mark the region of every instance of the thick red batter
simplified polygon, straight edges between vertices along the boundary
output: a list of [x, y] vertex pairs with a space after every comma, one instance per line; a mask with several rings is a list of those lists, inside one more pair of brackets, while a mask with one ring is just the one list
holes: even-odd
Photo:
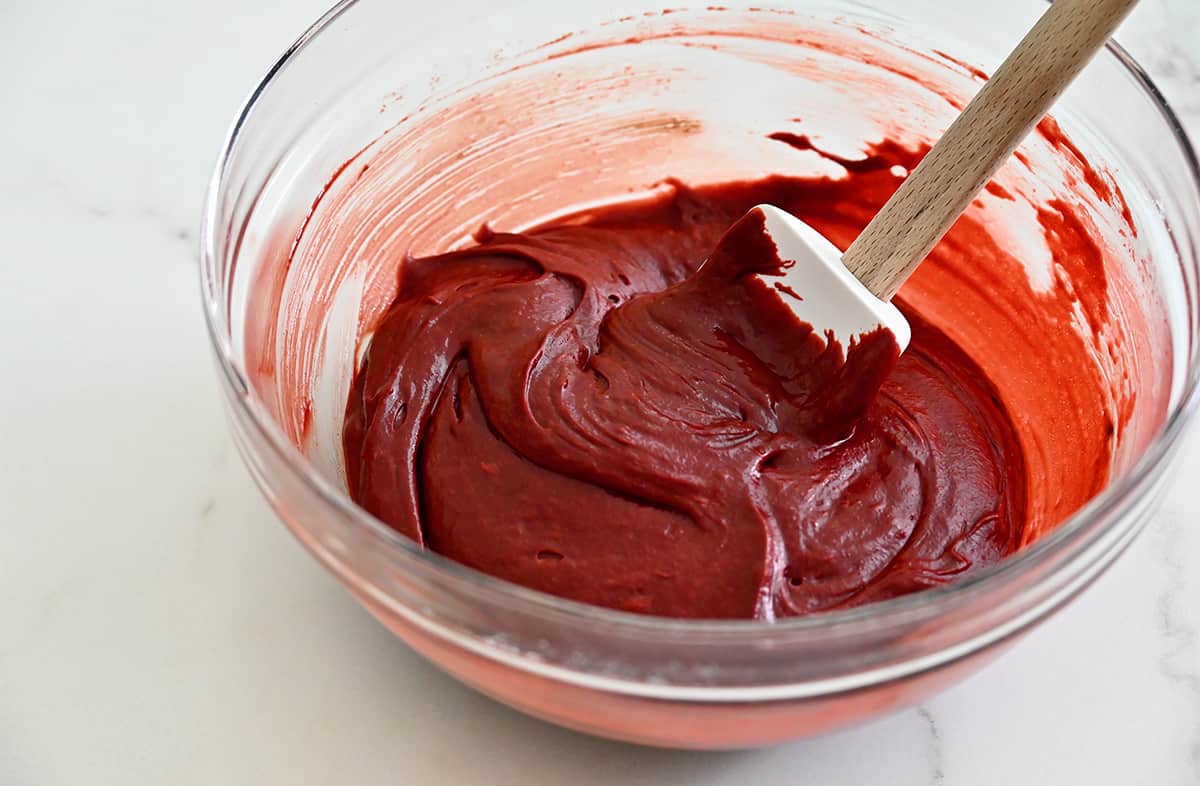
[[[1025, 459], [1001, 400], [981, 370], [947, 337], [905, 308], [914, 331], [910, 347], [897, 363], [890, 333], [872, 335], [842, 354], [799, 323], [749, 273], [780, 264], [754, 222], [738, 224], [712, 254], [723, 233], [755, 203], [774, 203], [816, 226], [844, 246], [895, 185], [894, 164], [912, 165], [917, 155], [886, 147], [852, 166], [845, 180], [776, 178], [692, 189], [680, 184], [656, 199], [587, 212], [519, 235], [482, 233], [475, 248], [403, 264], [400, 292], [380, 323], [349, 397], [344, 442], [351, 493], [368, 510], [426, 547], [495, 576], [580, 601], [633, 611], [680, 617], [784, 617], [883, 599], [951, 581], [975, 566], [992, 563], [1020, 546], [1026, 521]], [[780, 140], [801, 147], [803, 137]]]

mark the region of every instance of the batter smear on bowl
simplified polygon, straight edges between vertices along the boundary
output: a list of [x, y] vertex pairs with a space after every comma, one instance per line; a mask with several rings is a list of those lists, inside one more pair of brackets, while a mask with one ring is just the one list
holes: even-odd
[[[399, 293], [379, 323], [350, 392], [343, 437], [350, 493], [367, 510], [426, 547], [476, 569], [539, 590], [601, 606], [672, 617], [773, 619], [880, 600], [947, 583], [1020, 548], [1027, 524], [1025, 460], [1009, 414], [996, 388], [965, 351], [898, 298], [913, 331], [910, 347], [898, 361], [895, 341], [883, 330], [842, 348], [796, 320], [753, 274], [782, 264], [751, 218], [728, 229], [754, 204], [772, 203], [806, 220], [844, 249], [896, 185], [895, 167], [913, 167], [920, 154], [883, 144], [837, 179], [778, 177], [697, 187], [676, 183], [653, 197], [576, 214], [515, 235], [481, 232], [473, 248], [402, 263]], [[938, 253], [963, 253], [953, 234], [927, 265], [936, 267]]]

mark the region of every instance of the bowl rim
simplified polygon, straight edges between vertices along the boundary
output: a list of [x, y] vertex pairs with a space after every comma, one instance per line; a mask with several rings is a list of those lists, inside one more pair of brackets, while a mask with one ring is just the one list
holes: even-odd
[[[228, 314], [219, 279], [218, 232], [223, 183], [244, 128], [275, 78], [312, 40], [360, 0], [339, 0], [284, 51], [243, 101], [225, 135], [206, 191], [199, 235], [200, 276], [206, 326], [223, 385], [233, 406], [251, 424], [258, 438], [271, 448], [295, 479], [309, 486], [324, 502], [387, 545], [428, 564], [452, 579], [525, 606], [528, 613], [546, 612], [592, 624], [667, 635], [742, 639], [749, 631], [758, 635], [808, 632], [838, 628], [849, 634], [870, 631], [884, 619], [889, 623], [915, 615], [936, 617], [953, 609], [961, 601], [982, 595], [1008, 584], [1013, 574], [1025, 574], [1073, 549], [1081, 553], [1106, 533], [1108, 525], [1081, 539], [1076, 538], [1090, 524], [1127, 508], [1171, 455], [1200, 405], [1200, 342], [1192, 334], [1184, 381], [1174, 406], [1168, 412], [1160, 428], [1131, 468], [1042, 538], [1008, 558], [951, 584], [857, 607], [771, 621], [666, 618], [616, 610], [562, 598], [493, 577], [418, 546], [354, 503], [343, 489], [319, 472], [289, 439], [256, 396], [240, 369], [228, 329]], [[1102, 56], [1112, 56], [1155, 106], [1185, 159], [1192, 187], [1200, 201], [1200, 159], [1179, 119], [1149, 75], [1121, 45], [1110, 39]], [[964, 652], [946, 654], [943, 662], [954, 660], [1006, 637], [1052, 610], [1047, 608]]]

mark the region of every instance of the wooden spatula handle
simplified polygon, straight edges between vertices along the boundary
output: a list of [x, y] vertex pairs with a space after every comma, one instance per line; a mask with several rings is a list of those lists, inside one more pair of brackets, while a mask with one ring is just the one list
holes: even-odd
[[1138, 0], [1055, 0], [1049, 8], [842, 257], [846, 267], [881, 299], [890, 299], [1066, 87], [1107, 40]]

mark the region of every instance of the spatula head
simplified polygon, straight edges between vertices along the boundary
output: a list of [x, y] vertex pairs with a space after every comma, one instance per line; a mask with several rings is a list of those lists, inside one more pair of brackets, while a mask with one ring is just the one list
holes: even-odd
[[785, 211], [770, 205], [758, 205], [749, 212], [761, 212], [765, 230], [775, 245], [779, 258], [785, 263], [779, 275], [754, 274], [775, 291], [779, 297], [799, 319], [813, 326], [815, 332], [824, 335], [830, 332], [843, 348], [849, 347], [851, 342], [882, 327], [892, 332], [901, 353], [907, 348], [911, 335], [910, 325], [894, 305], [875, 296], [842, 264], [840, 251], [812, 227]]

